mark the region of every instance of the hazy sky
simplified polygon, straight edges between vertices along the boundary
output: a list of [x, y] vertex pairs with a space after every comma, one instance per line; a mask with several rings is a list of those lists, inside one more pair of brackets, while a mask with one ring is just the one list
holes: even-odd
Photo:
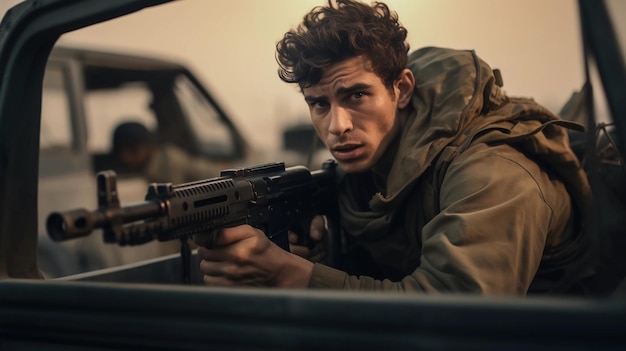
[[[286, 30], [296, 25], [304, 13], [314, 6], [324, 4], [323, 0], [237, 0], [233, 1], [211, 0], [182, 0], [148, 9], [118, 19], [70, 33], [60, 39], [61, 44], [150, 54], [180, 60], [188, 64], [191, 68], [234, 116], [237, 123], [254, 144], [277, 147], [280, 127], [308, 119], [307, 109], [295, 87], [285, 84], [277, 78], [274, 54], [275, 44]], [[576, 0], [388, 0], [389, 7], [398, 12], [400, 20], [409, 30], [409, 41], [413, 49], [430, 45], [476, 50], [477, 54], [503, 73], [505, 90], [509, 95], [530, 96], [556, 112], [583, 83], [583, 70]], [[0, 12], [4, 12], [15, 0], [1, 0]]]

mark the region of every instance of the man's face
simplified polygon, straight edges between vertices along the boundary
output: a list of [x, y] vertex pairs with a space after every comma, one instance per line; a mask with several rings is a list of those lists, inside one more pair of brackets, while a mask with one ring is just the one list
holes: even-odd
[[118, 157], [121, 163], [130, 171], [136, 172], [141, 170], [146, 164], [152, 155], [155, 148], [152, 144], [146, 143], [135, 143], [133, 144], [125, 145], [118, 150]]
[[341, 167], [348, 173], [362, 172], [369, 169], [378, 162], [387, 147], [398, 132], [399, 127], [396, 118], [398, 107], [398, 92], [393, 96], [380, 77], [373, 72], [369, 60], [363, 56], [357, 56], [332, 65], [324, 71], [322, 78], [316, 85], [303, 89], [303, 95], [309, 107], [312, 122], [318, 134]]

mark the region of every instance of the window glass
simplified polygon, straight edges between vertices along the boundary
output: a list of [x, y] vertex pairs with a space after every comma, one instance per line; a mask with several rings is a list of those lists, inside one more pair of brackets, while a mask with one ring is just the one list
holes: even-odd
[[143, 123], [148, 129], [155, 130], [157, 122], [155, 117], [150, 108], [152, 93], [144, 83], [131, 83], [114, 89], [94, 90], [86, 92], [85, 97], [85, 111], [88, 134], [87, 143], [87, 150], [91, 153], [108, 153], [111, 148], [111, 139], [114, 130], [119, 123], [127, 121], [133, 121]]
[[69, 97], [66, 88], [66, 77], [65, 72], [60, 65], [49, 64], [45, 72], [43, 84], [42, 105], [40, 139], [40, 146], [42, 149], [63, 148], [71, 148], [72, 142], [72, 135]]
[[199, 142], [200, 151], [208, 155], [214, 155], [223, 156], [232, 155], [235, 151], [234, 139], [228, 126], [221, 120], [218, 112], [202, 94], [194, 84], [185, 76], [181, 75], [175, 80], [175, 93], [181, 105], [183, 112], [188, 119], [193, 132]]

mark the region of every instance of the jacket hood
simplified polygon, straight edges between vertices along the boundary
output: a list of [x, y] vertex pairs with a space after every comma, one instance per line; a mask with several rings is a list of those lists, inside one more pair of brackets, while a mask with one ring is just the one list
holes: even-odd
[[[448, 145], [474, 140], [479, 137], [483, 142], [494, 142], [508, 140], [507, 143], [520, 142], [524, 151], [547, 158], [548, 164], [554, 164], [556, 172], [567, 178], [564, 182], [578, 184], [584, 176], [578, 161], [569, 148], [569, 142], [564, 125], [570, 128], [581, 129], [580, 125], [562, 120], [530, 99], [510, 98], [502, 92], [492, 68], [471, 50], [460, 50], [432, 47], [426, 47], [409, 54], [408, 67], [415, 75], [416, 85], [412, 100], [413, 112], [406, 123], [387, 181], [387, 191], [385, 195], [378, 193], [371, 199], [370, 206], [375, 211], [388, 209], [405, 188], [422, 175]], [[483, 130], [495, 131], [490, 133], [479, 133]]]

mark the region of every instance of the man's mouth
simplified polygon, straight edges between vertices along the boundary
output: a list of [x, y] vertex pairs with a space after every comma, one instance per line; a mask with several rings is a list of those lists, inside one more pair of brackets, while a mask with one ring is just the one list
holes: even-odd
[[332, 155], [339, 161], [349, 161], [356, 158], [362, 156], [363, 152], [362, 145], [358, 144], [342, 144], [344, 145], [339, 145], [332, 148], [331, 151]]

